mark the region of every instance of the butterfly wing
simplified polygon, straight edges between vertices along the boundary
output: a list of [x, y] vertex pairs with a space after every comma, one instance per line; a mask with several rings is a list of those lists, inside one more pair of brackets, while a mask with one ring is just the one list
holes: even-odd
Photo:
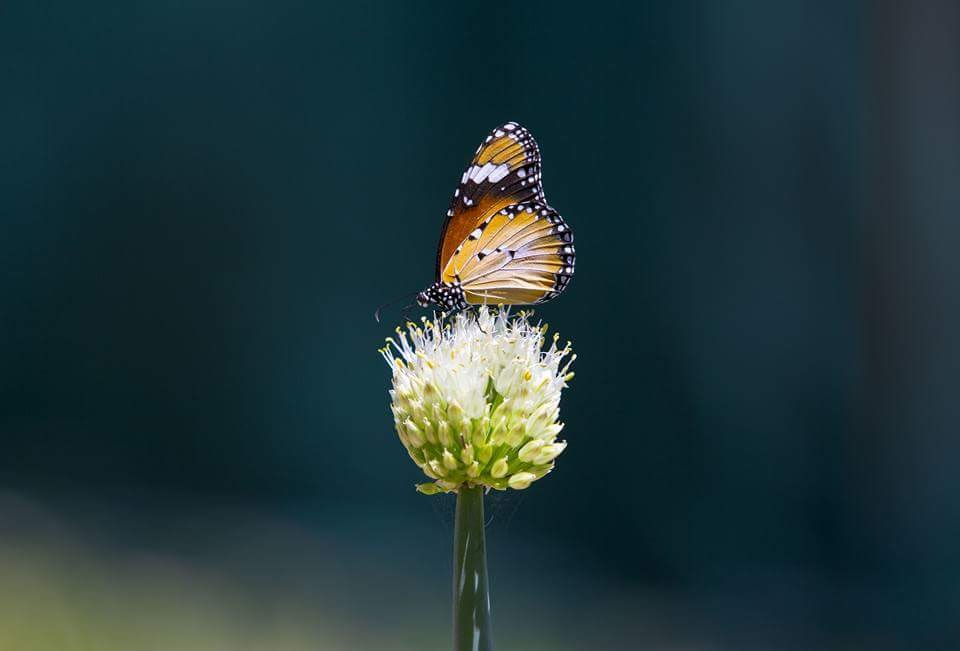
[[471, 164], [464, 173], [452, 199], [443, 228], [437, 254], [436, 272], [438, 282], [454, 282], [455, 278], [446, 274], [451, 259], [459, 248], [486, 220], [499, 211], [512, 205], [530, 201], [546, 203], [540, 181], [541, 175], [539, 148], [529, 131], [515, 122], [509, 122], [491, 131], [477, 150]]
[[460, 283], [466, 302], [472, 304], [532, 304], [552, 299], [565, 289], [574, 272], [575, 256], [572, 231], [556, 211], [537, 200], [510, 205], [497, 211], [482, 222], [456, 250], [443, 271], [444, 277], [450, 277]]

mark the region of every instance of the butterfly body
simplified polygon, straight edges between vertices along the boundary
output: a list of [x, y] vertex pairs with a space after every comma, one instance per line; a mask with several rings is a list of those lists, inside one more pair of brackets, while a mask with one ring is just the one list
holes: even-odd
[[417, 294], [417, 303], [422, 307], [436, 306], [447, 312], [454, 312], [459, 311], [468, 307], [463, 290], [458, 283], [437, 282]]
[[457, 311], [476, 304], [527, 304], [540, 303], [554, 298], [566, 288], [574, 272], [575, 258], [572, 230], [554, 209], [547, 204], [542, 186], [539, 149], [530, 132], [513, 121], [492, 130], [480, 146], [455, 191], [445, 220], [437, 253], [435, 282], [417, 295], [417, 302], [423, 307], [435, 306], [445, 311]]

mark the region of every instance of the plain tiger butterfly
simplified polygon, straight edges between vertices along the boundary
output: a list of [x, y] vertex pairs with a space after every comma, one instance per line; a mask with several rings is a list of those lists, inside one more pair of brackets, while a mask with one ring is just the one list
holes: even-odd
[[520, 305], [541, 303], [556, 297], [568, 286], [576, 265], [572, 230], [556, 211], [547, 204], [541, 182], [541, 159], [538, 146], [529, 131], [513, 121], [495, 128], [479, 147], [455, 191], [443, 225], [437, 253], [435, 282], [417, 295], [417, 303], [423, 307], [435, 306], [446, 312], [454, 312], [476, 304]]

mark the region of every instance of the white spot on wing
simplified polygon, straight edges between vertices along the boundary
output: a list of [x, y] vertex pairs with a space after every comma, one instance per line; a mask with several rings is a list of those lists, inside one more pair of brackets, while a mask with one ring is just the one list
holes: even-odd
[[505, 177], [509, 172], [509, 164], [504, 164], [496, 165], [489, 162], [481, 167], [475, 166], [471, 166], [467, 171], [466, 177], [478, 184], [486, 180], [495, 183]]
[[487, 176], [494, 166], [492, 163], [487, 163], [481, 167], [477, 166], [472, 166], [469, 169], [469, 179], [476, 183], [480, 183]]
[[504, 163], [499, 165], [490, 173], [488, 178], [490, 182], [495, 183], [501, 180], [508, 174], [510, 170], [508, 165]]

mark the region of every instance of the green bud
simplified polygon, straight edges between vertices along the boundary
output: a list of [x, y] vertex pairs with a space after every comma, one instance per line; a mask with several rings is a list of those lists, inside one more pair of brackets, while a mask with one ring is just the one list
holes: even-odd
[[490, 461], [493, 453], [494, 449], [492, 445], [487, 445], [479, 448], [477, 452], [477, 456], [481, 463], [485, 464]]
[[424, 418], [422, 425], [423, 436], [426, 441], [433, 444], [437, 444], [437, 437], [433, 426], [428, 418]]
[[423, 404], [421, 400], [415, 398], [409, 401], [407, 411], [413, 416], [420, 417], [423, 413]]
[[431, 476], [439, 479], [444, 477], [446, 473], [441, 463], [436, 460], [438, 459], [430, 459], [428, 462], [429, 467], [433, 474]]
[[554, 440], [558, 434], [562, 431], [564, 424], [562, 423], [554, 423], [547, 426], [541, 430], [539, 437], [541, 440], [550, 441]]
[[444, 447], [451, 447], [453, 444], [453, 440], [450, 430], [449, 423], [445, 420], [441, 420], [438, 426], [438, 443]]
[[491, 476], [495, 478], [502, 478], [508, 473], [508, 463], [506, 457], [502, 457], [494, 462], [490, 470]]
[[528, 463], [533, 461], [544, 444], [543, 440], [533, 439], [521, 447], [518, 453], [518, 456], [520, 460]]
[[560, 442], [556, 443], [542, 445], [532, 462], [537, 465], [542, 465], [553, 461], [566, 447], [566, 442]]
[[488, 441], [493, 445], [497, 445], [501, 443], [506, 436], [507, 428], [507, 420], [506, 416], [502, 415], [497, 418], [493, 427], [490, 433]]
[[536, 476], [532, 473], [528, 472], [519, 472], [514, 474], [509, 478], [508, 483], [509, 487], [519, 490], [524, 489], [530, 486], [531, 482], [535, 480]]
[[517, 422], [511, 427], [503, 441], [506, 444], [512, 447], [517, 447], [522, 443], [525, 437], [525, 429], [522, 422]]
[[442, 456], [443, 464], [447, 469], [452, 470], [457, 469], [457, 463], [456, 459], [450, 451], [445, 448]]
[[408, 418], [404, 424], [405, 429], [408, 440], [411, 446], [418, 448], [422, 447], [424, 443], [424, 439], [420, 430], [413, 421], [412, 419]]
[[465, 413], [462, 408], [456, 400], [451, 400], [448, 406], [447, 413], [448, 418], [453, 421], [458, 422], [464, 417]]
[[436, 483], [425, 483], [416, 485], [416, 490], [421, 493], [425, 495], [434, 495], [443, 491]]
[[525, 432], [528, 436], [535, 437], [549, 422], [549, 413], [551, 409], [551, 405], [545, 403], [538, 408], [532, 415], [527, 418], [525, 425]]
[[490, 431], [490, 426], [491, 420], [489, 415], [484, 415], [483, 417], [476, 425], [473, 432], [473, 443], [476, 445], [483, 445], [487, 440], [488, 435]]

